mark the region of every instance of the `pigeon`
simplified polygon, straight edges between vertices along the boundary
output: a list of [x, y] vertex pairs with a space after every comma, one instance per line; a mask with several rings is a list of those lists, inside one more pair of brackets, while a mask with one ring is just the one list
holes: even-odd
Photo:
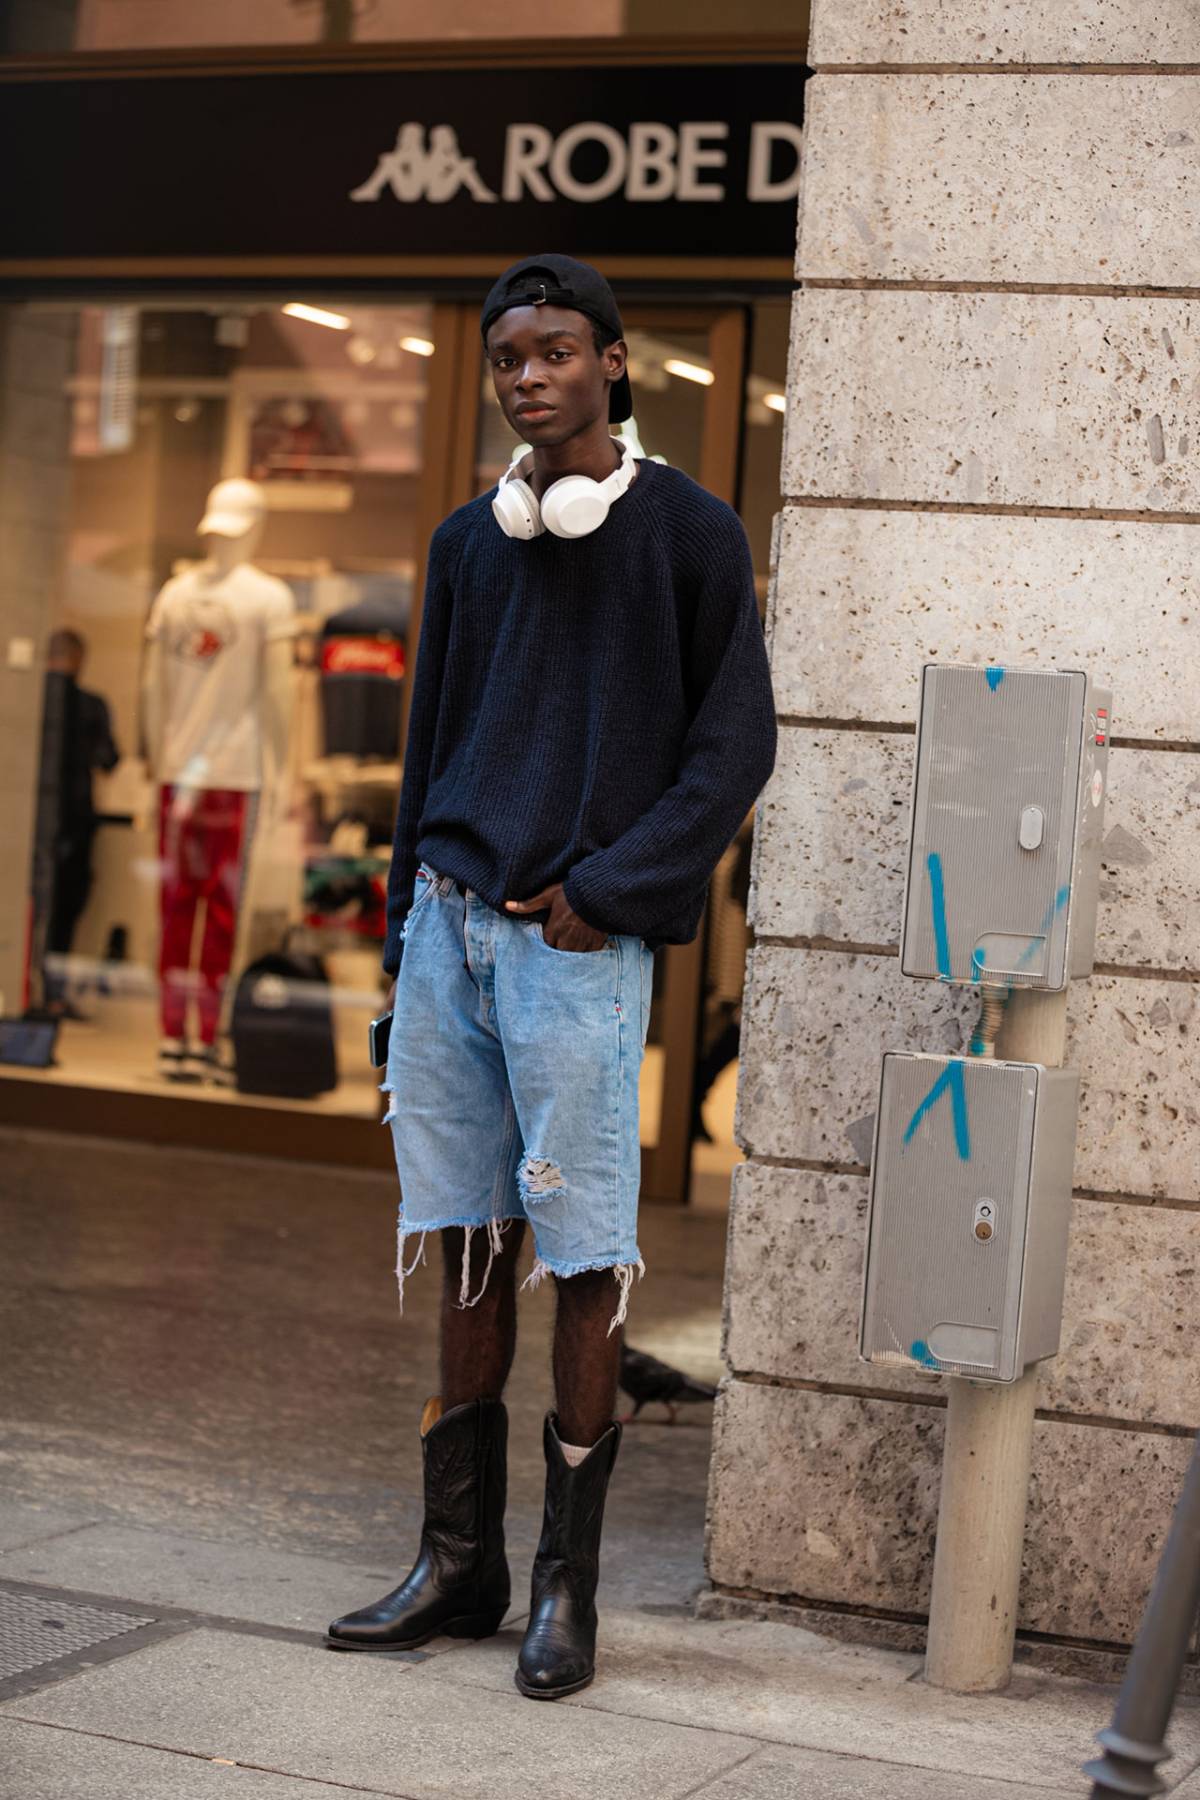
[[632, 1422], [647, 1402], [660, 1401], [668, 1408], [669, 1423], [675, 1425], [678, 1404], [706, 1402], [716, 1399], [716, 1388], [693, 1378], [646, 1353], [637, 1351], [623, 1342], [620, 1355], [619, 1386], [635, 1402], [633, 1412], [623, 1419], [622, 1423]]

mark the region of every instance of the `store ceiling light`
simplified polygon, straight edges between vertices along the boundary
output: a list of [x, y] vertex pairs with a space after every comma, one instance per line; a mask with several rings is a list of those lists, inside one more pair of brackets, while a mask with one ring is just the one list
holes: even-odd
[[350, 329], [351, 319], [344, 315], [300, 303], [287, 303], [281, 309], [287, 315], [338, 330]]
[[715, 379], [713, 371], [705, 367], [676, 358], [669, 358], [664, 360], [662, 367], [669, 373], [702, 385], [712, 385]]
[[767, 392], [762, 397], [762, 404], [771, 410], [781, 413], [785, 413], [787, 404], [785, 395], [778, 392]]
[[425, 357], [429, 357], [434, 354], [435, 346], [433, 342], [427, 339], [416, 336], [404, 336], [399, 339], [400, 348], [417, 355]]

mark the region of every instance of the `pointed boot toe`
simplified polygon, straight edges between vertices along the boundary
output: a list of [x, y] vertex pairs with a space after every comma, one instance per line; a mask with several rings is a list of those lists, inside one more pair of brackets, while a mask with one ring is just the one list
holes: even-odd
[[594, 1627], [588, 1644], [565, 1644], [539, 1639], [531, 1643], [528, 1636], [520, 1654], [514, 1680], [519, 1691], [528, 1698], [553, 1700], [580, 1691], [594, 1680]]

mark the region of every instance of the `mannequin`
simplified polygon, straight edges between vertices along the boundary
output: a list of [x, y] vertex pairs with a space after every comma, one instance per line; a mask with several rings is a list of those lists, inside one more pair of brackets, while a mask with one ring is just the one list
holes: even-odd
[[[253, 565], [265, 518], [265, 498], [257, 484], [235, 478], [214, 486], [198, 529], [205, 553], [204, 562], [169, 580], [154, 601], [147, 623], [142, 692], [144, 733], [149, 773], [158, 786], [161, 923], [159, 1072], [171, 1080], [229, 1081], [216, 1040], [222, 999], [233, 956], [244, 873], [254, 830], [267, 824], [284, 797], [295, 621], [292, 590]], [[197, 996], [197, 1032], [189, 1035], [186, 1000], [193, 985]], [[194, 948], [199, 901], [205, 901], [202, 935]]]

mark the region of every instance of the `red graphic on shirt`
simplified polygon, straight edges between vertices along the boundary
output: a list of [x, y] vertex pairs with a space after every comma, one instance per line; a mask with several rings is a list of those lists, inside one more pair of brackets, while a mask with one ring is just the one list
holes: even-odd
[[321, 665], [323, 672], [338, 674], [375, 674], [398, 680], [404, 673], [404, 646], [398, 639], [367, 637], [332, 637], [322, 643]]
[[187, 662], [210, 665], [237, 641], [238, 629], [232, 611], [222, 601], [204, 600], [192, 603], [184, 617], [167, 621], [166, 644], [173, 655]]

